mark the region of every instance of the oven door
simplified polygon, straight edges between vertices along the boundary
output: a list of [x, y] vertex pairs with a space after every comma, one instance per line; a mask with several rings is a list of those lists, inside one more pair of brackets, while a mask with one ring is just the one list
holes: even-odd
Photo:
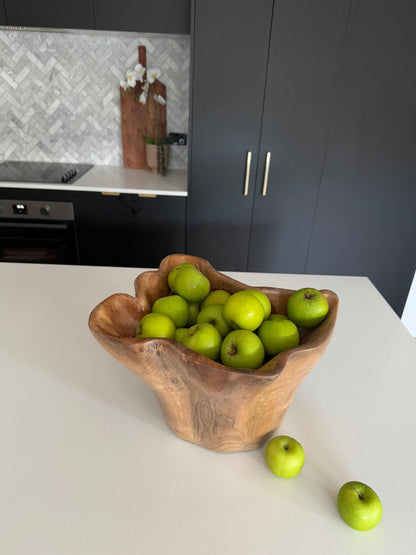
[[62, 264], [78, 264], [79, 260], [73, 212], [71, 203], [48, 203], [29, 201], [1, 200], [0, 231], [0, 262], [16, 262]]
[[9, 262], [43, 263], [78, 264], [78, 259], [73, 228], [73, 224], [63, 223], [50, 223], [24, 222], [18, 223], [14, 222], [0, 221], [0, 261]]

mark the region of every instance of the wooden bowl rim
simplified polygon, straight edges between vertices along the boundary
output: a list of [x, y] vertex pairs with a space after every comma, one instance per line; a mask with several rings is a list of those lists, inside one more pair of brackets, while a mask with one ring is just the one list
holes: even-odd
[[208, 261], [191, 255], [169, 255], [162, 260], [158, 269], [154, 270], [147, 270], [138, 275], [134, 280], [135, 296], [124, 293], [114, 293], [102, 301], [91, 311], [88, 322], [90, 330], [96, 337], [104, 336], [109, 340], [135, 348], [140, 346], [163, 345], [168, 349], [175, 349], [180, 351], [194, 362], [208, 366], [217, 371], [235, 374], [253, 375], [259, 378], [269, 378], [274, 377], [282, 371], [290, 359], [312, 351], [316, 351], [329, 340], [333, 332], [337, 316], [339, 301], [337, 294], [331, 290], [325, 289], [320, 290], [328, 300], [330, 307], [327, 317], [320, 325], [308, 332], [313, 338], [312, 342], [307, 340], [297, 347], [282, 352], [270, 359], [257, 370], [242, 368], [233, 368], [211, 360], [189, 349], [180, 343], [173, 340], [162, 338], [147, 338], [125, 337], [109, 332], [100, 322], [97, 317], [101, 310], [116, 299], [122, 299], [130, 303], [134, 303], [140, 308], [144, 297], [147, 301], [146, 291], [140, 291], [142, 283], [156, 276], [166, 277], [170, 269], [182, 262], [190, 262], [194, 264], [202, 271], [218, 277], [230, 287], [235, 287], [236, 290], [254, 288], [271, 295], [282, 292], [288, 295], [296, 290], [265, 286], [252, 286], [236, 280], [214, 269]]

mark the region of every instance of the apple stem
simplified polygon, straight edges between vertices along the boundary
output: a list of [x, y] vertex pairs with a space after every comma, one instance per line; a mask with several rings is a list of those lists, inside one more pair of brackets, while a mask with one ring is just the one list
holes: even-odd
[[363, 499], [363, 498], [359, 490], [355, 487], [354, 486], [355, 491], [356, 491], [359, 498], [362, 499]]

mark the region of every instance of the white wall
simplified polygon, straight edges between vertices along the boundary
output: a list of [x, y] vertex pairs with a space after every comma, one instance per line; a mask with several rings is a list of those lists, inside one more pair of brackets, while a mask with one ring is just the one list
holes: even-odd
[[407, 301], [402, 315], [402, 321], [409, 330], [412, 335], [416, 338], [416, 271], [412, 283]]

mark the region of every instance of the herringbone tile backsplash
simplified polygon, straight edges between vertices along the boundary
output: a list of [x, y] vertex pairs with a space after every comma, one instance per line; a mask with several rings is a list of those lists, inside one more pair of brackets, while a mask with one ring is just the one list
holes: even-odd
[[[0, 161], [8, 159], [19, 160], [75, 162], [122, 166], [119, 83], [124, 77], [126, 71], [138, 64], [138, 45], [146, 46], [148, 67], [159, 67], [162, 72], [160, 79], [167, 87], [167, 132], [188, 133], [190, 44], [189, 37], [133, 37], [129, 34], [109, 35], [103, 34], [0, 30]], [[187, 167], [187, 147], [172, 146], [169, 167], [178, 169]]]

